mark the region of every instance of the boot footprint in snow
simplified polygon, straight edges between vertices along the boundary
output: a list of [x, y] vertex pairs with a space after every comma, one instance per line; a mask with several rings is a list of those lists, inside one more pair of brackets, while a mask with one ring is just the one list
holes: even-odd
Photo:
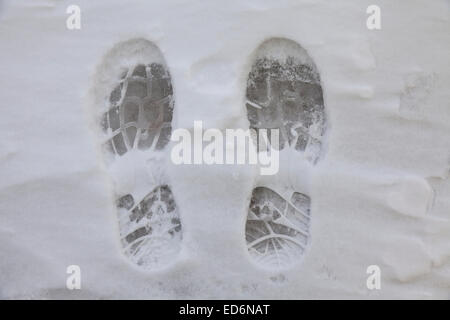
[[[314, 63], [305, 50], [293, 41], [282, 39], [272, 39], [265, 42], [257, 49], [247, 83], [246, 98], [247, 115], [252, 129], [279, 129], [278, 147], [280, 154], [285, 150], [290, 149], [303, 155], [302, 160], [314, 165], [319, 159], [325, 128], [325, 114], [323, 97], [319, 74]], [[282, 196], [266, 185], [256, 185], [252, 192], [250, 202], [245, 231], [248, 251], [252, 259], [262, 267], [269, 269], [283, 269], [291, 266], [300, 260], [310, 240], [310, 199], [308, 195], [291, 190]]]
[[108, 160], [107, 165], [108, 171], [115, 179], [116, 206], [118, 211], [121, 243], [125, 254], [130, 260], [146, 269], [151, 269], [163, 267], [173, 262], [181, 249], [182, 229], [177, 206], [170, 187], [166, 180], [164, 171], [157, 164], [158, 159], [157, 154], [163, 154], [171, 134], [171, 123], [174, 104], [171, 78], [161, 52], [154, 44], [145, 40], [132, 40], [119, 44], [106, 56], [100, 71], [111, 78], [109, 89], [104, 95], [105, 111], [101, 117], [103, 137], [104, 155]]

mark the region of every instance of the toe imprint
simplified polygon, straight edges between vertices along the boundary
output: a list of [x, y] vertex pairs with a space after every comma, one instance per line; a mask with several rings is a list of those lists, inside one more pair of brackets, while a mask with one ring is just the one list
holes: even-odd
[[103, 116], [103, 127], [109, 137], [106, 143], [112, 151], [118, 155], [122, 155], [128, 151], [135, 148], [143, 150], [151, 148], [158, 150], [164, 148], [170, 139], [173, 108], [173, 94], [170, 75], [164, 66], [158, 63], [154, 63], [146, 65], [139, 64], [124, 73], [109, 97], [110, 109]]
[[319, 74], [315, 66], [307, 55], [304, 49], [297, 45], [296, 51], [281, 58], [270, 54], [274, 46], [280, 45], [287, 47], [296, 45], [280, 39], [266, 41], [259, 50], [264, 53], [258, 55], [252, 67], [247, 84], [247, 113], [251, 128], [256, 130], [263, 129], [280, 129], [279, 140], [280, 149], [284, 149], [286, 145], [292, 146], [297, 150], [305, 153], [308, 160], [314, 163], [317, 161], [325, 128], [325, 118], [323, 97]]

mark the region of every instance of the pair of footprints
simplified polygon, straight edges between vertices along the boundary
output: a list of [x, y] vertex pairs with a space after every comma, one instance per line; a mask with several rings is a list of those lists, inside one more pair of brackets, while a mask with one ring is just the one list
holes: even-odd
[[[318, 161], [325, 129], [325, 115], [323, 97], [319, 74], [315, 65], [304, 49], [293, 41], [278, 38], [266, 41], [257, 49], [247, 82], [246, 99], [247, 114], [251, 129], [280, 129], [279, 150], [288, 148], [304, 154], [304, 160], [314, 164]], [[101, 118], [104, 137], [103, 143], [105, 154], [111, 161], [108, 167], [123, 171], [130, 161], [114, 166], [129, 154], [144, 154], [147, 159], [156, 153], [164, 151], [170, 139], [174, 102], [171, 78], [161, 52], [155, 45], [145, 40], [138, 39], [125, 42], [115, 47], [105, 68], [116, 63], [121, 64], [116, 73], [117, 77], [105, 97], [106, 106]], [[169, 184], [160, 179], [144, 192], [131, 188], [127, 191], [116, 191], [121, 241], [125, 253], [134, 263], [147, 269], [161, 268], [173, 262], [180, 251], [183, 229], [178, 208]], [[294, 190], [287, 199], [268, 187], [258, 186], [253, 189], [250, 199], [245, 229], [245, 237], [249, 255], [259, 266], [271, 269], [283, 269], [291, 266], [300, 260], [310, 240], [310, 197]]]

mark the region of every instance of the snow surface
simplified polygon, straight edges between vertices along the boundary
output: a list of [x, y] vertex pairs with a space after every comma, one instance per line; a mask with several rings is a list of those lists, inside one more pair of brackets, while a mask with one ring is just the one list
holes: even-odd
[[[450, 141], [450, 0], [368, 1], [364, 0], [194, 1], [99, 1], [16, 0], [0, 2], [1, 141], [0, 149], [0, 298], [52, 299], [57, 298], [277, 298], [294, 299], [329, 298], [450, 298], [450, 181], [449, 177]], [[122, 254], [113, 191], [113, 179], [108, 175], [99, 147], [94, 118], [98, 113], [94, 92], [100, 87], [98, 70], [108, 52], [118, 43], [136, 38], [151, 40], [161, 51], [171, 73], [175, 97], [173, 127], [191, 129], [195, 120], [202, 120], [205, 128], [248, 128], [245, 101], [246, 82], [255, 50], [263, 41], [273, 37], [287, 38], [300, 44], [309, 54], [320, 73], [327, 115], [327, 143], [321, 159], [315, 167], [297, 168], [297, 175], [276, 177], [287, 186], [304, 185], [303, 172], [307, 171], [311, 202], [311, 243], [300, 264], [281, 272], [272, 272], [257, 267], [249, 260], [244, 235], [249, 200], [257, 175], [249, 166], [199, 166], [166, 164], [183, 224], [182, 248], [178, 260], [166, 268], [150, 271], [135, 266]], [[73, 264], [81, 266], [82, 290], [66, 290], [66, 267]], [[372, 3], [381, 7], [382, 29], [370, 31], [366, 27], [366, 9]], [[72, 3], [81, 7], [82, 30], [66, 29], [66, 9]], [[366, 267], [380, 265], [382, 275], [381, 290], [367, 290]], [[296, 168], [294, 163], [282, 158], [280, 163]]]

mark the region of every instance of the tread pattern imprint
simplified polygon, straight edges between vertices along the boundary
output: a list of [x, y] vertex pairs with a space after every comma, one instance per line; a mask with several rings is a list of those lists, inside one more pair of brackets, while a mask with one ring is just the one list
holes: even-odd
[[[325, 128], [325, 114], [323, 96], [319, 74], [315, 65], [304, 49], [294, 42], [286, 39], [272, 39], [265, 42], [259, 47], [248, 78], [246, 94], [247, 115], [252, 129], [279, 129], [279, 149], [292, 148], [299, 152], [303, 153], [305, 161], [315, 164], [319, 159]], [[267, 187], [258, 186], [252, 191], [245, 231], [248, 251], [252, 260], [263, 268], [275, 270], [287, 268], [298, 262], [303, 255], [310, 240], [310, 196], [293, 191], [288, 199]]]
[[[104, 144], [104, 150], [113, 154], [116, 162], [128, 152], [145, 152], [150, 153], [164, 148], [170, 140], [172, 115], [174, 105], [171, 78], [165, 64], [154, 62], [146, 64], [136, 64], [123, 71], [108, 99], [109, 110], [102, 115], [102, 128], [107, 137]], [[130, 193], [117, 196], [116, 204], [118, 211], [121, 242], [125, 255], [134, 263], [147, 269], [163, 267], [173, 261], [180, 249], [182, 234], [180, 219], [176, 204], [171, 190], [168, 185], [158, 185], [152, 190], [146, 190], [146, 195], [142, 199], [138, 199]]]

